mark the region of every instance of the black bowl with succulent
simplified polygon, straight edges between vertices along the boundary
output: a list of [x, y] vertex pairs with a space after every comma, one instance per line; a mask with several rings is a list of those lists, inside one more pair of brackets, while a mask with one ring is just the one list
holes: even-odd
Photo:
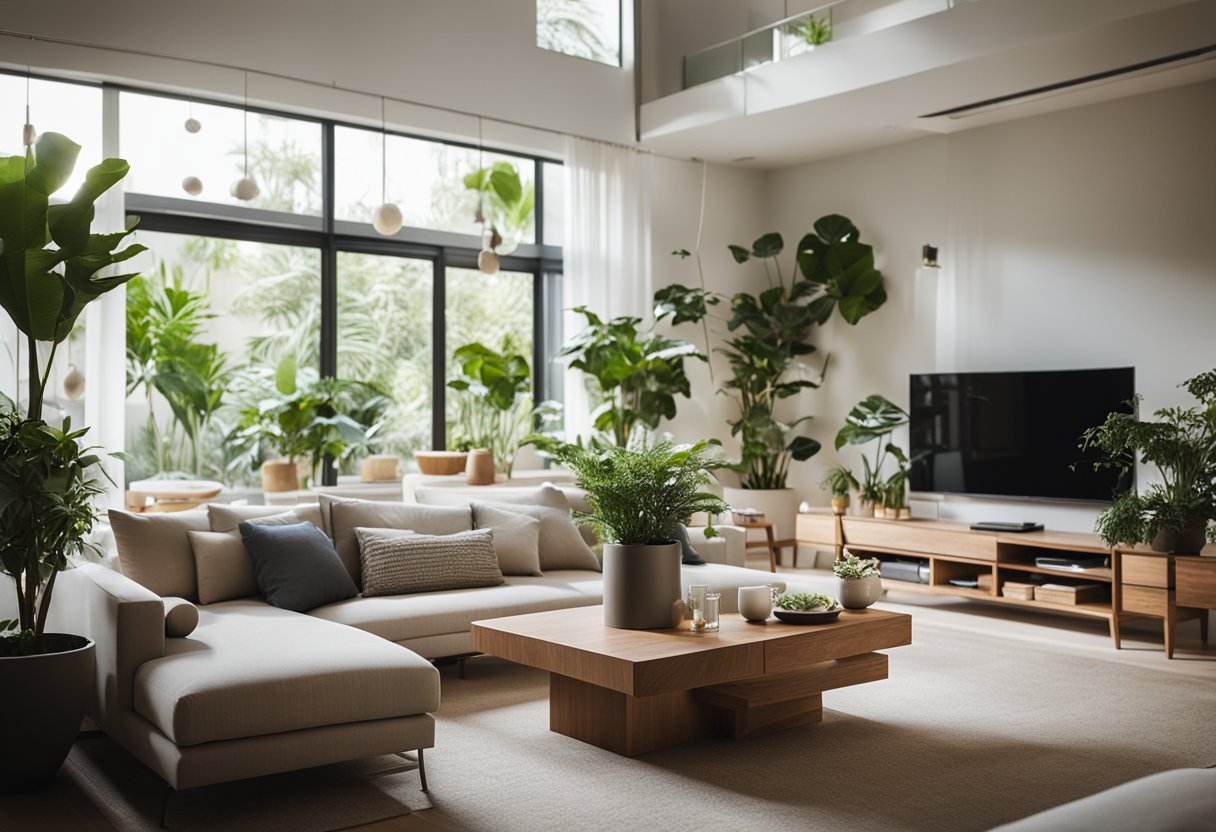
[[843, 608], [833, 597], [820, 593], [791, 593], [778, 597], [774, 605], [774, 615], [781, 621], [792, 624], [813, 624], [826, 623], [836, 620]]

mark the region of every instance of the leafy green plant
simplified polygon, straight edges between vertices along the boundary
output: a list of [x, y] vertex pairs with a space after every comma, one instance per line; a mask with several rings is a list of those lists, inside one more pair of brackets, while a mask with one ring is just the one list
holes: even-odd
[[[228, 356], [216, 345], [199, 340], [207, 321], [214, 318], [206, 293], [185, 287], [181, 267], [168, 269], [162, 261], [156, 273], [132, 281], [128, 286], [126, 317], [127, 395], [142, 388], [147, 400], [147, 428], [153, 442], [158, 473], [186, 469], [199, 478], [211, 472], [202, 446], [215, 416], [224, 403], [224, 394], [232, 375]], [[169, 406], [173, 422], [163, 430], [156, 417], [154, 393], [162, 396]], [[189, 458], [182, 458], [173, 452], [183, 445], [189, 449]]]
[[[106, 159], [86, 172], [83, 184], [69, 202], [50, 204], [50, 197], [69, 180], [81, 148], [62, 134], [44, 132], [24, 156], [0, 158], [0, 303], [28, 342], [28, 411], [23, 419], [13, 401], [0, 402], [0, 569], [13, 578], [18, 602], [18, 635], [8, 641], [10, 651], [24, 654], [39, 651], [57, 574], [68, 565], [68, 558], [86, 549], [85, 538], [96, 519], [92, 499], [104, 489], [93, 472], [101, 457], [79, 444], [88, 429], [72, 430], [68, 419], [60, 430], [42, 420], [45, 390], [58, 345], [68, 338], [87, 305], [99, 296], [131, 280], [134, 274], [97, 277], [98, 271], [129, 259], [145, 249], [142, 245], [120, 246], [136, 225], [108, 235], [91, 233], [95, 201], [127, 174], [129, 167], [123, 159]], [[39, 362], [38, 342], [52, 343], [44, 366]]]
[[792, 32], [810, 46], [817, 46], [829, 42], [832, 38], [832, 31], [831, 22], [829, 17], [818, 18], [813, 16], [808, 16], [806, 20], [793, 26]]
[[1154, 465], [1162, 481], [1150, 484], [1141, 495], [1131, 490], [1116, 496], [1110, 508], [1100, 513], [1094, 529], [1109, 546], [1121, 543], [1150, 543], [1160, 531], [1207, 527], [1209, 538], [1216, 541], [1216, 527], [1208, 526], [1216, 517], [1216, 369], [1188, 379], [1180, 385], [1198, 401], [1199, 407], [1169, 407], [1154, 411], [1155, 421], [1141, 420], [1138, 415], [1139, 395], [1129, 403], [1132, 412], [1111, 412], [1103, 423], [1084, 432], [1079, 445], [1082, 450], [1096, 450], [1103, 456], [1093, 464], [1096, 469], [1113, 469], [1125, 474], [1131, 472], [1137, 453], [1143, 463]]
[[836, 605], [836, 601], [830, 596], [820, 593], [809, 594], [805, 593], [793, 593], [782, 595], [776, 599], [775, 606], [785, 610], [798, 611], [810, 611], [818, 609], [831, 609]]
[[490, 248], [496, 250], [503, 242], [503, 235], [518, 238], [532, 225], [535, 206], [535, 192], [533, 183], [523, 183], [515, 165], [505, 161], [496, 161], [489, 166], [480, 168], [465, 176], [463, 180], [465, 188], [478, 194], [478, 207], [474, 222], [489, 226], [491, 234]]
[[[894, 430], [908, 423], [908, 413], [879, 394], [875, 394], [865, 398], [851, 409], [835, 439], [835, 447], [837, 452], [846, 445], [861, 445], [878, 442], [873, 463], [863, 455], [863, 475], [859, 491], [864, 502], [876, 505], [886, 504], [888, 497], [898, 490], [901, 506], [909, 461], [902, 449], [887, 440]], [[890, 480], [884, 481], [881, 474], [889, 455], [899, 463], [899, 472]]]
[[[691, 445], [677, 446], [665, 442], [635, 450], [594, 441], [586, 445], [563, 443], [554, 448], [556, 458], [576, 473], [580, 487], [586, 490], [590, 511], [578, 514], [593, 527], [602, 541], [624, 545], [664, 544], [674, 541], [677, 524], [687, 524], [695, 513], [705, 512], [711, 516], [725, 512], [729, 507], [717, 496], [705, 490], [714, 482], [711, 471], [724, 465], [710, 454], [711, 442], [701, 441]], [[712, 537], [711, 526], [705, 533]]]
[[820, 483], [821, 487], [826, 489], [835, 497], [848, 497], [851, 488], [860, 488], [859, 484], [855, 476], [848, 467], [839, 464], [828, 469]]
[[610, 435], [619, 447], [627, 445], [632, 431], [639, 425], [654, 431], [662, 419], [673, 419], [677, 413], [676, 396], [690, 397], [691, 386], [683, 365], [686, 358], [706, 359], [692, 344], [655, 333], [652, 329], [640, 330], [641, 318], [622, 316], [605, 321], [584, 306], [573, 309], [587, 319], [587, 326], [564, 346], [560, 356], [569, 360], [570, 366], [583, 372], [588, 380], [593, 401], [598, 402], [592, 416], [595, 429]]
[[[728, 248], [739, 264], [755, 259], [762, 260], [771, 286], [759, 295], [740, 293], [729, 298], [707, 290], [672, 284], [655, 294], [656, 317], [676, 323], [702, 323], [721, 302], [729, 299], [730, 317], [725, 320], [728, 331], [734, 333], [718, 351], [727, 357], [733, 374], [723, 390], [738, 401], [739, 417], [730, 422], [731, 434], [740, 440], [742, 483], [744, 488], [779, 489], [786, 486], [790, 462], [807, 460], [820, 451], [820, 444], [810, 437], [793, 435], [795, 428], [812, 417], [805, 416], [786, 422], [776, 416], [778, 403], [820, 383], [807, 379], [789, 379], [790, 372], [817, 350], [810, 340], [816, 326], [824, 325], [836, 311], [851, 325], [882, 306], [887, 298], [881, 273], [874, 268], [873, 248], [859, 241], [860, 232], [850, 220], [837, 214], [820, 218], [798, 244], [788, 281], [778, 259], [784, 250], [783, 236], [772, 232], [757, 239], [749, 249], [734, 244]], [[688, 251], [676, 251], [676, 256], [689, 257]]]
[[863, 559], [851, 553], [846, 552], [843, 558], [834, 562], [833, 567], [833, 573], [838, 578], [849, 580], [875, 576], [880, 574], [880, 565], [877, 558]]
[[492, 452], [496, 472], [510, 476], [518, 447], [530, 429], [533, 411], [529, 397], [531, 386], [531, 374], [527, 357], [516, 352], [509, 338], [504, 341], [502, 352], [497, 352], [479, 343], [467, 344], [457, 349], [453, 355], [464, 377], [450, 380], [447, 386], [456, 392], [457, 415], [453, 445], [460, 449], [487, 448]]
[[314, 474], [326, 455], [340, 461], [356, 451], [371, 449], [381, 426], [381, 418], [389, 402], [377, 388], [365, 383], [331, 378], [319, 378], [313, 370], [298, 370], [293, 358], [283, 360], [275, 370], [273, 394], [241, 412], [240, 421], [227, 440], [239, 452], [232, 454], [233, 463], [257, 468], [262, 462], [261, 450], [264, 443], [275, 454], [292, 462], [307, 460]]

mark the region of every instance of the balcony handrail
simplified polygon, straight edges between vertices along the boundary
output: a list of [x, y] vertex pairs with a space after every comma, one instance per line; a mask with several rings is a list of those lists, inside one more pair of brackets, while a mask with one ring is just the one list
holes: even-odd
[[697, 50], [684, 55], [684, 59], [717, 49], [737, 42], [741, 42], [755, 35], [776, 29], [791, 22], [805, 18], [850, 1], [848, 0], [830, 0], [830, 2], [824, 3], [811, 9], [806, 10], [771, 23], [761, 26], [737, 36], [732, 37], [715, 44]]

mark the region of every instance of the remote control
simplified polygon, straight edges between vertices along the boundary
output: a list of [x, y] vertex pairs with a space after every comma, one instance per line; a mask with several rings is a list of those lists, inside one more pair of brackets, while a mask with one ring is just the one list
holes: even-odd
[[1008, 522], [985, 521], [974, 523], [969, 527], [973, 530], [1018, 533], [1023, 533], [1043, 530], [1044, 526], [1040, 523], [1026, 522], [1018, 523]]

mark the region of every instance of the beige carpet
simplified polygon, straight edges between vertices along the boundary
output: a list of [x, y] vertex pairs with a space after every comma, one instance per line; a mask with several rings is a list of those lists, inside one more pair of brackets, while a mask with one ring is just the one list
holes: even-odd
[[753, 741], [705, 741], [629, 760], [547, 731], [546, 675], [488, 658], [470, 662], [466, 681], [445, 669], [437, 749], [427, 755], [435, 815], [453, 828], [480, 830], [678, 829], [751, 830], [981, 830], [1165, 768], [1216, 765], [1216, 653], [1200, 653], [1197, 640], [1187, 657], [1171, 662], [1146, 643], [1115, 653], [1104, 636], [1105, 622], [1069, 626], [1070, 619], [1031, 616], [1006, 620], [981, 605], [887, 606], [914, 613], [914, 645], [891, 651], [889, 680], [824, 694], [824, 723]]

